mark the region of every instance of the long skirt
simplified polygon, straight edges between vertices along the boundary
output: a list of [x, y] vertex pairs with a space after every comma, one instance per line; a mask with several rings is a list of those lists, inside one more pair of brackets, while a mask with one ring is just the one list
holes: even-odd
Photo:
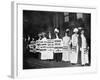
[[62, 57], [62, 61], [70, 61], [70, 54], [69, 50], [63, 50]]
[[54, 60], [58, 62], [62, 61], [62, 53], [54, 53]]
[[82, 48], [81, 53], [81, 64], [84, 65], [89, 63], [88, 52], [85, 48]]
[[88, 64], [89, 63], [89, 59], [88, 54], [85, 54], [85, 64]]
[[81, 64], [84, 65], [85, 63], [85, 56], [84, 49], [82, 49], [81, 52]]
[[75, 63], [75, 65], [78, 61], [78, 46], [74, 47], [76, 48], [72, 48], [72, 50], [70, 54], [70, 61], [71, 63]]
[[41, 60], [53, 59], [53, 52], [47, 51], [42, 51], [41, 54]]
[[53, 55], [54, 57], [53, 51], [48, 51], [48, 54], [47, 59], [52, 59], [53, 61]]

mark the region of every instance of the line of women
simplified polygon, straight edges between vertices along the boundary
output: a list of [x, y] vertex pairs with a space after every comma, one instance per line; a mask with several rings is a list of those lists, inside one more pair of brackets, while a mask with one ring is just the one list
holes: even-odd
[[[49, 59], [53, 60], [54, 58], [54, 54], [62, 54], [61, 62], [62, 61], [69, 62], [73, 64], [78, 64], [79, 58], [79, 53], [81, 56], [80, 57], [81, 65], [89, 64], [89, 47], [87, 45], [86, 37], [84, 35], [84, 30], [80, 28], [78, 29], [79, 28], [74, 28], [73, 31], [74, 32], [71, 37], [69, 36], [68, 35], [69, 29], [66, 29], [66, 31], [64, 36], [61, 40], [58, 35], [59, 31], [56, 27], [55, 30], [54, 30], [56, 38], [53, 40], [57, 40], [61, 41], [61, 47], [63, 44], [63, 49], [62, 53], [56, 52], [57, 51], [54, 52], [52, 48], [52, 44], [50, 49], [49, 47], [47, 52], [47, 50], [45, 50], [41, 51], [41, 60], [45, 60]], [[38, 41], [47, 41], [48, 39], [46, 37], [44, 32], [43, 31], [42, 36], [41, 38], [41, 34], [39, 34], [39, 38]], [[81, 34], [78, 34], [78, 32], [80, 29]], [[49, 34], [50, 37], [48, 38], [51, 38], [51, 35]], [[60, 47], [59, 45], [58, 47]], [[59, 61], [58, 59], [57, 61]]]
[[[79, 59], [79, 54], [82, 56], [80, 57], [81, 59], [80, 58], [81, 64], [82, 65], [84, 65], [89, 63], [89, 55], [88, 57], [89, 53], [88, 50], [89, 52], [89, 47], [87, 47], [86, 37], [84, 35], [84, 30], [80, 29], [76, 28], [74, 28], [73, 32], [75, 33], [70, 37], [68, 36], [67, 31], [69, 31], [69, 29], [67, 29], [64, 37], [63, 38], [63, 44], [65, 47], [65, 49], [63, 53], [62, 60], [65, 61], [70, 61], [70, 63], [75, 64], [77, 64]], [[80, 35], [78, 33], [79, 29], [81, 32], [81, 34]], [[80, 43], [79, 40], [79, 36], [80, 36], [80, 37], [81, 39]], [[82, 45], [79, 45], [80, 44]]]

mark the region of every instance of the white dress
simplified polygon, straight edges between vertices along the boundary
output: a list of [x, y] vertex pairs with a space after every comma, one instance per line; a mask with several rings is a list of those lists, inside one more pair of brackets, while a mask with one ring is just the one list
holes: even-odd
[[78, 61], [78, 52], [79, 48], [78, 43], [78, 34], [73, 34], [72, 37], [72, 41], [71, 39], [72, 45], [72, 50], [70, 55], [70, 59], [71, 63], [77, 63]]
[[70, 37], [66, 36], [64, 37], [63, 38], [63, 49], [62, 60], [65, 61], [70, 61]]
[[81, 64], [83, 65], [89, 62], [88, 59], [88, 51], [86, 47], [87, 47], [86, 39], [84, 35], [82, 33], [81, 36], [82, 41], [81, 54]]

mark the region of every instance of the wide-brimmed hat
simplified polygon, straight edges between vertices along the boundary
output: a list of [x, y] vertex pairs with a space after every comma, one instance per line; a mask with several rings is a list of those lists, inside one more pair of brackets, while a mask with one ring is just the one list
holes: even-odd
[[78, 32], [78, 28], [74, 28], [73, 32]]
[[66, 32], [70, 31], [68, 30], [70, 29], [66, 29]]
[[82, 30], [82, 27], [78, 27], [79, 30]]
[[54, 32], [60, 33], [58, 32], [60, 31], [56, 28], [55, 27]]

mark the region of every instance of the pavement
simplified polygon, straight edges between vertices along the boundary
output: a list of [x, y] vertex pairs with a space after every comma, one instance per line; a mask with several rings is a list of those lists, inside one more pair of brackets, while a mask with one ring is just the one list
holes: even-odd
[[[23, 69], [57, 68], [57, 67], [81, 67], [81, 64], [80, 63], [81, 61], [80, 61], [80, 57], [79, 57], [79, 59], [77, 64], [72, 64], [70, 62], [64, 62], [64, 61], [55, 61], [55, 60], [41, 60], [35, 56], [32, 56], [32, 55], [31, 56], [24, 57], [24, 59], [23, 59]], [[80, 56], [80, 55], [79, 55]], [[83, 67], [83, 66], [82, 67]]]

